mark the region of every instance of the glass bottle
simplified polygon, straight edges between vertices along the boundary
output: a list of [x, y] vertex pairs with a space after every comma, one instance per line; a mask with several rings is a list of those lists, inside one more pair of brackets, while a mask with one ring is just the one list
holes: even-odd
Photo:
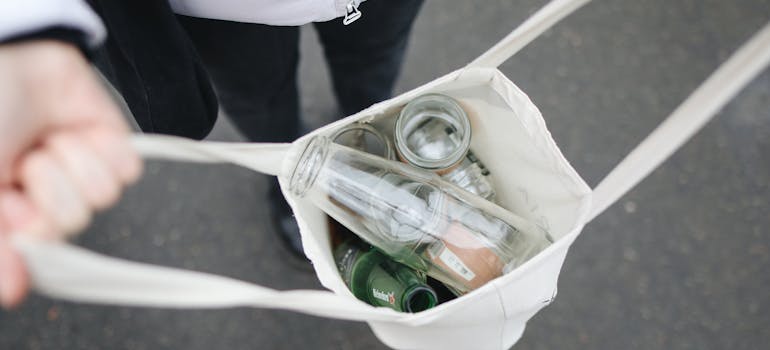
[[297, 196], [307, 198], [328, 214], [360, 237], [397, 261], [423, 272], [445, 284], [457, 294], [466, 293], [517, 267], [549, 245], [551, 240], [547, 233], [538, 226], [490, 202], [471, 194], [444, 180], [434, 173], [398, 162], [388, 160], [329, 142], [327, 138], [319, 136], [310, 140], [297, 160], [290, 177], [290, 191]]
[[404, 265], [396, 262], [384, 254], [374, 249], [368, 250], [349, 239], [335, 249], [335, 261], [345, 283], [356, 297], [372, 305], [389, 307], [398, 311], [409, 312], [419, 312], [436, 306], [437, 296], [433, 289], [426, 284], [426, 277]]
[[442, 175], [442, 178], [464, 189], [469, 192], [491, 201], [495, 201], [495, 197], [496, 193], [490, 181], [488, 180], [489, 172], [473, 153], [469, 151], [467, 155], [461, 162], [459, 166], [447, 173]]

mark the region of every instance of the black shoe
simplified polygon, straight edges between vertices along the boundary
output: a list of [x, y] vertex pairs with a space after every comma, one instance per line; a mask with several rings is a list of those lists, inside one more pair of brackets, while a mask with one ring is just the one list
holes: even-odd
[[276, 179], [273, 179], [272, 187], [269, 191], [269, 196], [271, 212], [270, 214], [273, 226], [281, 244], [285, 249], [293, 258], [292, 260], [304, 269], [312, 269], [312, 265], [306, 256], [303, 249], [300, 232], [297, 222], [289, 205], [281, 193]]

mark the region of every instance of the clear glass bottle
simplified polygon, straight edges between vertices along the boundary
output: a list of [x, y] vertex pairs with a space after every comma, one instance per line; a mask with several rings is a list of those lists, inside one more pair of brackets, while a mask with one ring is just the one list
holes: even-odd
[[348, 240], [336, 248], [334, 253], [335, 261], [343, 279], [346, 284], [357, 298], [375, 306], [383, 306], [404, 312], [419, 312], [434, 307], [437, 301], [436, 292], [426, 284], [426, 277], [406, 266], [398, 263], [375, 249], [367, 249], [353, 241]]
[[496, 193], [491, 183], [488, 178], [489, 172], [481, 162], [469, 151], [467, 156], [463, 159], [458, 167], [447, 173], [442, 175], [442, 178], [474, 194], [491, 201], [495, 201], [495, 197]]
[[363, 239], [396, 260], [441, 281], [458, 294], [466, 293], [515, 268], [552, 243], [547, 233], [536, 225], [490, 202], [471, 194], [444, 180], [434, 173], [378, 157], [332, 143], [327, 138], [319, 136], [311, 139], [297, 161], [290, 176], [290, 191], [298, 196], [308, 198], [328, 214]]

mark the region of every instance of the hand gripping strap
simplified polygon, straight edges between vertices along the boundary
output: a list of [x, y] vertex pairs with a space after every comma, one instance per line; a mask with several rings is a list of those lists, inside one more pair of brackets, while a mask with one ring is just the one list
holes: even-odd
[[[134, 262], [105, 256], [65, 243], [35, 241], [22, 234], [15, 234], [14, 244], [24, 256], [35, 290], [47, 296], [80, 302], [137, 306], [181, 308], [199, 308], [252, 307], [285, 309], [320, 316], [359, 321], [378, 321], [392, 320], [403, 316], [391, 310], [376, 310], [372, 307], [351, 297], [346, 298], [328, 291], [312, 290], [279, 291], [233, 279], [209, 274]], [[220, 143], [197, 141], [172, 136], [141, 135], [133, 137], [133, 144], [143, 157], [207, 163], [233, 163], [265, 174], [278, 175], [291, 144], [279, 144]]]
[[737, 93], [766, 67], [770, 59], [770, 23], [768, 23], [724, 63], [700, 86], [660, 125], [611, 171], [594, 190], [592, 206], [588, 221], [596, 217], [644, 178], [664, 161], [703, 126]]

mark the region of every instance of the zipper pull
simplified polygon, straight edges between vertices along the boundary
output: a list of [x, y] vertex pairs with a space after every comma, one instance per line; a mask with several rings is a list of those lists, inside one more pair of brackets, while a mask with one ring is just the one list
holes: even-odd
[[355, 0], [351, 0], [346, 6], [346, 12], [345, 16], [343, 20], [343, 24], [347, 26], [355, 21], [363, 15], [359, 9], [360, 1]]

